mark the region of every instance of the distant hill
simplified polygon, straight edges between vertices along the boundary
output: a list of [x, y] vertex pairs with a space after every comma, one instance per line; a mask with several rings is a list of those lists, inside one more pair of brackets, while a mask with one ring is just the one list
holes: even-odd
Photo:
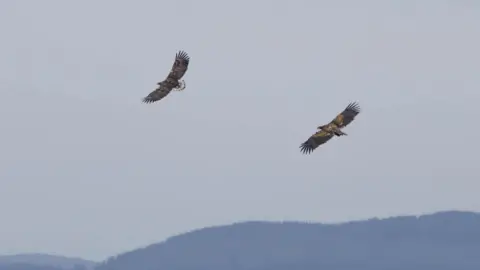
[[74, 268], [79, 270], [83, 269], [90, 270], [94, 268], [96, 262], [91, 261], [78, 258], [73, 258], [61, 256], [44, 254], [19, 254], [15, 255], [6, 255], [0, 256], [0, 270], [7, 265], [9, 265], [9, 269], [16, 269], [19, 267], [18, 269], [29, 269], [36, 266], [48, 267], [46, 269], [51, 269], [49, 267], [65, 269], [74, 269]]
[[0, 270], [63, 270], [62, 268], [54, 267], [55, 266], [40, 265], [36, 265], [25, 263], [9, 263], [5, 264], [0, 264]]
[[470, 212], [450, 211], [420, 216], [406, 216], [383, 219], [375, 219], [337, 224], [319, 224], [295, 222], [248, 222], [202, 229], [169, 238], [164, 242], [155, 244], [110, 258], [97, 266], [96, 270], [291, 270], [338, 270], [342, 269], [369, 270], [450, 270], [454, 269], [473, 270], [480, 270], [480, 214]]

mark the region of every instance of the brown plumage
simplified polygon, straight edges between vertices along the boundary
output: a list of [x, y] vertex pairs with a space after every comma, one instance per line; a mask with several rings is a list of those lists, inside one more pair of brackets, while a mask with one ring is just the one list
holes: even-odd
[[342, 136], [347, 135], [342, 129], [351, 123], [354, 119], [360, 112], [360, 108], [357, 102], [351, 103], [339, 114], [329, 123], [318, 127], [319, 131], [318, 131], [307, 139], [305, 142], [300, 145], [300, 150], [305, 154], [310, 154], [314, 150], [321, 145], [325, 143], [335, 136]]
[[186, 87], [185, 81], [180, 79], [185, 75], [188, 68], [190, 58], [187, 53], [183, 51], [179, 51], [176, 55], [173, 65], [166, 79], [161, 82], [157, 83], [158, 87], [147, 96], [143, 100], [144, 103], [152, 103], [160, 100], [169, 94], [172, 90], [181, 91], [185, 89]]
[[344, 111], [343, 111], [334, 118], [331, 122], [332, 123], [336, 125], [340, 129], [345, 127], [353, 121], [356, 116], [360, 113], [360, 107], [357, 102], [352, 102], [354, 103], [351, 103], [346, 107]]

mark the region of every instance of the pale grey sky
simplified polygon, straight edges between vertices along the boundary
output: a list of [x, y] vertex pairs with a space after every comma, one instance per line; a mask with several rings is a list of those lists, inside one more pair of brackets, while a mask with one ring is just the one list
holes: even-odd
[[[1, 86], [0, 117], [2, 140], [0, 144], [0, 211], [2, 215], [0, 254], [27, 252], [48, 252], [97, 260], [163, 240], [168, 236], [201, 227], [247, 220], [303, 220], [329, 222], [456, 209], [480, 211], [478, 158], [480, 129], [474, 119], [479, 115], [480, 81], [480, 5], [474, 1], [224, 1], [134, 1], [106, 0], [100, 1], [28, 0], [22, 1], [3, 1], [0, 5], [1, 54], [0, 69]], [[358, 101], [364, 111], [345, 130], [350, 136], [335, 139], [305, 157], [298, 148], [320, 124], [328, 122], [351, 101]], [[185, 78], [188, 87], [182, 92], [174, 92], [160, 102], [148, 105], [140, 102], [169, 71], [175, 54], [180, 49], [187, 51], [192, 60]]]

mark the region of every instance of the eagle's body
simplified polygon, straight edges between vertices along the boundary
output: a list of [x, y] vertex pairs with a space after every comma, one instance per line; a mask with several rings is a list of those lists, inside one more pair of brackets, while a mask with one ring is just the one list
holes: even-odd
[[150, 103], [155, 102], [160, 100], [169, 94], [173, 90], [181, 91], [185, 89], [186, 85], [184, 81], [180, 79], [185, 75], [188, 68], [190, 58], [187, 53], [183, 51], [179, 51], [176, 55], [175, 60], [171, 69], [166, 79], [162, 81], [157, 83], [158, 87], [147, 96], [143, 100], [144, 103]]
[[319, 130], [303, 143], [300, 146], [301, 151], [305, 154], [309, 154], [314, 150], [321, 145], [325, 143], [335, 136], [341, 136], [348, 135], [341, 130], [352, 122], [356, 116], [360, 113], [360, 106], [355, 102], [350, 104], [329, 123], [318, 127]]

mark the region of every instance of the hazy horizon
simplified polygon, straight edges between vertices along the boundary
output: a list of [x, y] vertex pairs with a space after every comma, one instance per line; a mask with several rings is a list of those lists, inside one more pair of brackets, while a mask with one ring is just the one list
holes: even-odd
[[[222, 2], [218, 0], [169, 2], [139, 1], [68, 2], [57, 0], [31, 1], [5, 2], [0, 5], [0, 28], [4, 34], [1, 50], [0, 76], [3, 87], [0, 105], [2, 134], [0, 208], [3, 213], [0, 254], [47, 253], [97, 260], [163, 240], [167, 237], [197, 228], [249, 220], [293, 220], [333, 222], [451, 210], [480, 211], [477, 159], [479, 130], [469, 119], [480, 112], [477, 106], [480, 63], [480, 5], [473, 1], [302, 1]], [[308, 155], [302, 155], [297, 147], [313, 133], [318, 125], [329, 121], [351, 101], [358, 101], [362, 110], [354, 122], [345, 129], [348, 136], [334, 139]], [[185, 78], [187, 88], [182, 92], [174, 92], [159, 102], [146, 105], [140, 101], [167, 75], [177, 50], [185, 50], [192, 58]], [[455, 132], [458, 138], [446, 135]]]
[[[37, 252], [25, 253], [0, 254], [0, 258], [6, 256], [36, 256], [34, 255], [42, 256], [46, 255], [51, 256], [65, 257], [70, 259], [87, 260], [95, 263], [99, 263], [104, 262], [109, 258], [114, 256], [121, 255], [126, 252], [137, 251], [143, 248], [151, 247], [152, 244], [157, 244], [161, 243], [165, 244], [168, 239], [171, 241], [178, 236], [187, 234], [192, 233], [200, 233], [201, 230], [206, 229], [210, 229], [217, 228], [224, 226], [233, 226], [238, 225], [242, 223], [255, 223], [259, 222], [262, 223], [266, 222], [271, 223], [281, 222], [284, 224], [282, 220], [245, 220], [223, 224], [213, 224], [209, 226], [198, 228], [194, 228], [168, 236], [164, 239], [160, 239], [154, 242], [150, 243], [140, 246], [136, 247], [114, 254], [112, 254], [104, 258], [97, 260], [90, 259], [72, 255], [70, 256], [66, 256], [62, 254], [56, 253], [41, 253]], [[352, 222], [367, 222], [371, 221], [376, 218], [383, 220], [391, 218], [396, 218], [400, 217], [413, 216], [419, 217], [420, 216], [426, 216], [444, 214], [453, 212], [466, 213], [475, 213], [480, 215], [480, 212], [476, 212], [459, 210], [445, 210], [428, 213], [426, 213], [415, 215], [401, 215], [385, 217], [372, 217], [368, 218], [333, 222], [325, 222], [317, 221], [312, 224], [324, 224], [333, 225], [346, 224]], [[297, 222], [312, 222], [307, 220], [306, 221], [298, 220], [288, 220], [287, 222], [293, 222], [294, 225]]]

